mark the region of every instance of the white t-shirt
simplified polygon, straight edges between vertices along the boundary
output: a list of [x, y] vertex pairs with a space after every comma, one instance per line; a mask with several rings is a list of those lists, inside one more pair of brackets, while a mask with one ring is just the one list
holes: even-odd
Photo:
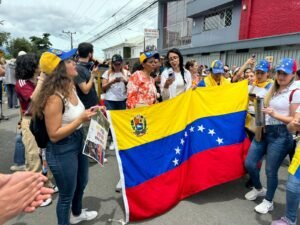
[[175, 76], [176, 88], [176, 96], [177, 96], [184, 92], [185, 90], [185, 86], [184, 81], [180, 72], [178, 73], [175, 72]]
[[[271, 98], [269, 106], [274, 109], [276, 113], [280, 114], [284, 116], [290, 116], [290, 103], [300, 103], [300, 90], [296, 90], [293, 94], [291, 102], [290, 101], [290, 96], [292, 91], [297, 88], [296, 83], [294, 82], [287, 88], [276, 94]], [[268, 115], [266, 115], [266, 125], [270, 125], [285, 124], [281, 121], [277, 120], [274, 118]]]
[[[123, 101], [127, 98], [126, 87], [124, 83], [125, 82], [119, 82], [112, 84], [107, 90], [105, 96], [105, 100], [114, 101]], [[122, 72], [108, 74], [108, 71], [104, 71], [106, 72], [102, 75], [102, 77], [110, 82], [111, 81], [116, 78], [120, 78], [121, 77], [125, 78], [125, 74], [124, 76]], [[129, 72], [125, 70], [126, 71], [124, 72], [129, 74]]]

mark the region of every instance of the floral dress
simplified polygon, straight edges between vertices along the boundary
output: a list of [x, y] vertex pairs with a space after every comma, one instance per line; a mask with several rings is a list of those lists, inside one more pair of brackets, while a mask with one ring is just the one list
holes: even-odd
[[147, 105], [151, 105], [155, 103], [157, 98], [157, 91], [155, 86], [155, 82], [153, 78], [149, 76], [145, 75], [143, 71], [136, 71], [129, 79], [127, 87], [127, 107], [130, 108], [134, 108], [138, 106]]

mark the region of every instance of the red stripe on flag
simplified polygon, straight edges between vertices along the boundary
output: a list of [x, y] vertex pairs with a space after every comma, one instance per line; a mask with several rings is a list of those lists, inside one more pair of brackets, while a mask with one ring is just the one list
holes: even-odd
[[181, 200], [189, 196], [214, 186], [239, 178], [245, 174], [244, 162], [250, 143], [247, 138], [243, 143], [206, 150], [194, 155], [188, 160], [175, 169], [156, 177], [135, 187], [126, 189], [126, 194], [129, 207], [130, 221], [141, 220], [164, 213], [175, 205]]

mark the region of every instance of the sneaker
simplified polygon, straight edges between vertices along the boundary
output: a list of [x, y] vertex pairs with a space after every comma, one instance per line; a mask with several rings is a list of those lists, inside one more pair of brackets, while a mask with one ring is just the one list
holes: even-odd
[[273, 221], [271, 225], [296, 225], [296, 223], [292, 223], [289, 219], [285, 217], [281, 217], [281, 219], [279, 220]]
[[119, 193], [119, 191], [120, 193], [122, 189], [121, 180], [122, 179], [120, 179], [117, 184], [115, 190], [115, 191]]
[[107, 163], [108, 161], [107, 157], [106, 159], [105, 157], [103, 160], [103, 163]]
[[59, 192], [59, 190], [57, 186], [55, 185], [51, 188], [54, 190], [53, 194]]
[[109, 147], [109, 150], [114, 151], [115, 149], [114, 143], [112, 141]]
[[49, 198], [45, 200], [40, 206], [40, 207], [44, 207], [49, 206], [52, 202], [52, 198]]
[[98, 213], [95, 211], [87, 211], [87, 209], [82, 209], [82, 211], [80, 215], [78, 216], [74, 216], [71, 212], [70, 219], [70, 223], [72, 224], [76, 224], [82, 221], [88, 221], [92, 220], [97, 217]]
[[266, 191], [267, 191], [264, 187], [260, 190], [256, 190], [258, 189], [254, 188], [249, 192], [245, 195], [245, 198], [248, 200], [252, 201], [256, 200], [256, 198], [260, 196], [262, 197], [266, 195]]
[[265, 199], [261, 202], [263, 203], [261, 203], [254, 208], [256, 212], [263, 214], [265, 214], [274, 209], [273, 204], [274, 203], [269, 201]]
[[19, 165], [21, 166], [16, 165], [14, 165], [10, 167], [10, 170], [13, 171], [25, 171], [25, 165]]

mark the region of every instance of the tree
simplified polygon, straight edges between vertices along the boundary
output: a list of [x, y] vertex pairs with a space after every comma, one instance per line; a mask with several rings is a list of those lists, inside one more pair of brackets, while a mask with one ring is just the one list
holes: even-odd
[[19, 51], [31, 52], [32, 50], [32, 45], [27, 39], [23, 38], [18, 38], [11, 40], [9, 44], [9, 51], [12, 56], [16, 58]]
[[41, 38], [36, 36], [32, 36], [29, 38], [31, 41], [33, 47], [33, 51], [40, 55], [41, 54], [49, 49], [52, 45], [49, 39], [50, 35], [49, 33], [43, 33], [43, 37]]
[[0, 47], [2, 47], [4, 45], [8, 45], [8, 41], [10, 37], [10, 33], [4, 32], [0, 32]]

